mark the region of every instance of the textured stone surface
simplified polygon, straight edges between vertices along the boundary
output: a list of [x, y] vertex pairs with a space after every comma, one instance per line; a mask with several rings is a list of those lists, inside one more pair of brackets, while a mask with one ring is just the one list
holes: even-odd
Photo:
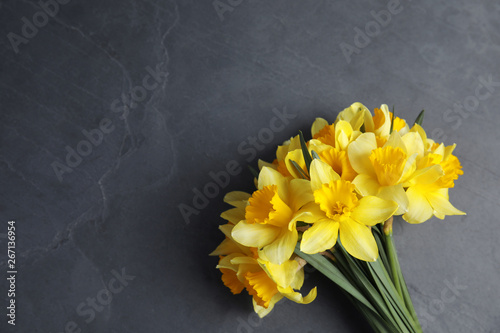
[[[251, 176], [245, 165], [257, 163], [248, 141], [269, 126], [276, 110], [294, 115], [283, 130], [273, 133], [272, 141], [254, 150], [260, 158], [271, 159], [275, 146], [301, 129], [307, 131], [316, 116], [333, 120], [337, 112], [359, 100], [372, 109], [383, 103], [395, 106], [399, 115], [412, 120], [423, 107], [427, 110], [424, 124], [430, 135], [449, 144], [458, 143], [456, 153], [463, 163], [465, 173], [451, 193], [452, 202], [469, 215], [429, 221], [417, 226], [400, 223], [395, 226], [397, 247], [415, 305], [427, 332], [498, 332], [500, 303], [499, 153], [500, 45], [499, 5], [491, 1], [411, 1], [371, 3], [363, 1], [222, 1], [227, 11], [217, 11], [211, 1], [72, 1], [59, 5], [58, 12], [45, 21], [38, 1], [0, 1], [0, 106], [1, 233], [5, 236], [8, 219], [17, 221], [17, 324], [15, 329], [6, 324], [7, 282], [0, 283], [1, 331], [32, 332], [190, 332], [364, 332], [370, 330], [343, 296], [316, 272], [308, 274], [305, 289], [318, 285], [318, 300], [306, 306], [283, 301], [264, 321], [255, 320], [248, 295], [233, 296], [221, 283], [215, 259], [207, 256], [223, 238], [216, 226], [223, 222], [218, 216], [226, 206], [220, 203], [224, 192], [237, 189], [251, 190]], [[201, 189], [232, 160], [245, 167], [206, 206], [186, 221], [179, 212], [179, 204], [193, 205], [194, 189]], [[54, 165], [66, 165], [67, 149], [78, 149], [88, 156], [70, 159], [71, 169], [54, 172]], [[6, 238], [0, 238], [0, 272], [7, 271]], [[390, 10], [394, 13], [381, 24], [371, 22], [380, 10]], [[454, 298], [441, 299], [451, 284], [461, 285]], [[129, 100], [132, 93], [138, 102], [125, 113], [121, 99]], [[88, 302], [97, 297], [109, 304], [92, 309]], [[116, 292], [110, 301], [102, 291], [111, 283]], [[86, 146], [84, 132], [93, 133], [94, 144]], [[482, 80], [493, 80], [489, 88], [476, 89]], [[33, 22], [33, 14], [39, 27], [36, 33], [24, 22]], [[23, 25], [27, 39], [12, 43], [13, 33], [23, 38]], [[124, 272], [128, 277], [121, 283], [114, 277]], [[473, 105], [461, 110], [453, 107], [457, 103]], [[366, 28], [372, 37], [358, 37]], [[148, 73], [156, 70], [158, 82]], [[109, 133], [97, 134], [99, 127]]]

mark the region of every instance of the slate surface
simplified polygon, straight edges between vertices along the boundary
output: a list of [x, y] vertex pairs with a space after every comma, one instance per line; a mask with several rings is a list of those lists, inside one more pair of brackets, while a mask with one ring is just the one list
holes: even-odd
[[[7, 276], [7, 221], [16, 221], [16, 327], [7, 324], [7, 280], [0, 283], [1, 332], [366, 332], [370, 330], [344, 297], [317, 273], [308, 271], [305, 289], [318, 285], [318, 300], [307, 306], [282, 301], [264, 321], [253, 317], [249, 296], [234, 296], [222, 285], [215, 259], [207, 256], [223, 238], [218, 230], [223, 193], [235, 189], [251, 190], [251, 176], [245, 166], [273, 156], [275, 146], [301, 129], [307, 132], [316, 116], [334, 120], [337, 112], [358, 100], [372, 109], [383, 103], [395, 106], [399, 115], [412, 120], [423, 107], [427, 110], [424, 125], [433, 138], [458, 145], [456, 152], [466, 172], [450, 195], [454, 205], [468, 212], [468, 216], [434, 219], [416, 227], [400, 222], [395, 227], [397, 247], [410, 290], [426, 332], [500, 332], [499, 162], [500, 88], [500, 5], [492, 1], [383, 1], [372, 3], [361, 1], [172, 1], [150, 0], [128, 1], [0, 1], [0, 103], [1, 107], [0, 276]], [[179, 211], [179, 204], [193, 206], [196, 190], [200, 190], [229, 165], [238, 167], [229, 184], [212, 190], [220, 192], [186, 220]], [[268, 131], [277, 113], [289, 115], [280, 130]]]

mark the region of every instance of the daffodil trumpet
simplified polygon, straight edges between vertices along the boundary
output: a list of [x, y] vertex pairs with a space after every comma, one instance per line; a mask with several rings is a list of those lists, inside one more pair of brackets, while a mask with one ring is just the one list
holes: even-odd
[[251, 193], [236, 191], [226, 194], [224, 201], [233, 207], [220, 215], [227, 223], [219, 227], [226, 239], [210, 254], [220, 258], [217, 267], [221, 272], [223, 282], [234, 295], [246, 290], [252, 299], [255, 312], [261, 317], [266, 316], [282, 298], [301, 304], [308, 304], [316, 298], [317, 288], [312, 288], [306, 295], [301, 292], [304, 280], [304, 264], [310, 264], [336, 284], [348, 297], [371, 325], [375, 332], [397, 332], [418, 333], [422, 331], [403, 276], [393, 240], [393, 223], [420, 224], [434, 217], [441, 219], [448, 215], [466, 215], [450, 203], [449, 190], [463, 173], [459, 158], [453, 153], [457, 145], [446, 146], [429, 138], [422, 126], [424, 111], [420, 113], [411, 127], [406, 120], [395, 116], [386, 105], [376, 108], [373, 115], [363, 104], [355, 103], [338, 114], [333, 124], [322, 118], [316, 118], [311, 128], [311, 140], [306, 140], [302, 132], [286, 141], [276, 149], [276, 157], [272, 162], [258, 161], [259, 171], [253, 169], [256, 190]]

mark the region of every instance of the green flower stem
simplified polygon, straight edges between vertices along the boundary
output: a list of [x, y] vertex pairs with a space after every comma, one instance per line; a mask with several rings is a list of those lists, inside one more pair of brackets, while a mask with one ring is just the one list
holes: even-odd
[[395, 276], [394, 283], [397, 289], [399, 286], [398, 292], [402, 297], [407, 308], [413, 318], [421, 333], [422, 329], [421, 327], [415, 310], [408, 291], [406, 283], [403, 276], [399, 262], [394, 244], [392, 229], [389, 233], [384, 232], [385, 242], [387, 246], [389, 261], [394, 278]]
[[402, 291], [400, 278], [401, 274], [400, 269], [401, 271], [399, 264], [396, 251], [394, 244], [392, 240], [392, 229], [387, 233], [384, 231], [386, 247], [387, 251], [387, 255], [391, 272], [391, 274], [394, 284], [399, 295], [404, 299], [403, 293]]
[[375, 226], [372, 230], [379, 249], [380, 257], [376, 262], [365, 262], [352, 257], [343, 247], [340, 242], [329, 252], [321, 254], [306, 254], [301, 251], [298, 243], [294, 252], [332, 281], [337, 284], [363, 315], [377, 333], [423, 333], [414, 308], [401, 270], [393, 240], [392, 229], [392, 218], [383, 225]]
[[300, 248], [298, 243], [294, 252], [300, 257], [305, 260], [311, 265], [349, 294], [369, 309], [375, 313], [378, 313], [373, 306], [359, 290], [352, 285], [350, 281], [346, 278], [338, 268], [333, 265], [330, 261], [319, 254], [315, 254], [311, 255], [303, 253]]

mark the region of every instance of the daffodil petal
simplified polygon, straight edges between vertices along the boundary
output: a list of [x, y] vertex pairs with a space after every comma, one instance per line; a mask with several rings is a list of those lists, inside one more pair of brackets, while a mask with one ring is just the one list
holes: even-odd
[[336, 122], [337, 124], [341, 120], [348, 121], [352, 126], [354, 130], [359, 130], [362, 125], [364, 124], [367, 131], [373, 131], [374, 126], [370, 111], [362, 104], [358, 102], [356, 102], [349, 107], [340, 112], [337, 117]]
[[268, 167], [276, 170], [277, 168], [277, 166], [275, 164], [264, 161], [260, 159], [258, 161], [258, 167], [260, 171], [263, 167]]
[[416, 163], [416, 162], [418, 155], [415, 153], [407, 158], [403, 171], [399, 180], [398, 183], [403, 183], [413, 175], [417, 168]]
[[303, 300], [301, 304], [308, 304], [315, 300], [315, 299], [317, 295], [317, 287], [314, 287], [304, 298], [303, 296]]
[[[245, 258], [246, 256], [240, 253], [232, 253], [232, 254], [222, 257], [219, 261], [217, 266], [215, 267], [218, 269], [223, 268], [230, 269], [234, 271], [238, 271], [238, 265], [231, 262], [235, 259], [238, 258]], [[258, 263], [255, 261], [254, 259], [255, 263]]]
[[[304, 280], [304, 271], [302, 268], [297, 270], [295, 274], [293, 279], [290, 285], [293, 289], [297, 289], [297, 290], [301, 288], [303, 284]], [[299, 258], [302, 260], [304, 259]], [[297, 260], [297, 258], [294, 259]]]
[[292, 283], [295, 277], [295, 275], [299, 268], [298, 262], [294, 260], [288, 260], [281, 264], [282, 265], [274, 264], [271, 262], [262, 262], [265, 266], [265, 268], [271, 277], [277, 284], [280, 287], [285, 287], [283, 288], [289, 287]]
[[345, 150], [349, 143], [349, 139], [345, 132], [340, 132], [337, 137], [337, 142], [336, 146], [340, 148], [341, 150]]
[[[379, 109], [382, 113], [384, 117], [384, 121], [382, 123], [379, 128], [375, 129], [374, 132], [377, 136], [384, 137], [385, 137], [389, 136], [390, 132], [391, 124], [391, 118], [389, 109], [387, 105], [386, 104], [382, 104]], [[396, 132], [395, 130], [393, 133]]]
[[376, 139], [374, 133], [364, 133], [359, 136], [355, 141], [351, 142], [347, 149], [348, 153], [349, 160], [354, 170], [360, 174], [374, 175], [374, 170], [369, 158], [373, 150], [377, 148]]
[[338, 222], [330, 220], [324, 220], [315, 223], [308, 229], [303, 234], [300, 246], [300, 250], [305, 253], [309, 254], [313, 254], [321, 252], [331, 248], [334, 246], [337, 240], [339, 226]]
[[300, 150], [301, 150], [300, 136], [298, 134], [290, 139], [290, 142], [289, 151]]
[[231, 264], [238, 265], [258, 265], [258, 261], [252, 257], [246, 256], [238, 256], [232, 259], [231, 260]]
[[351, 218], [360, 223], [365, 225], [372, 226], [385, 221], [391, 217], [398, 209], [398, 205], [396, 202], [382, 199], [376, 196], [367, 196], [360, 199], [357, 207], [352, 211]]
[[345, 150], [349, 143], [349, 137], [352, 135], [353, 131], [351, 124], [348, 122], [340, 120], [335, 126], [335, 135], [336, 143], [337, 147], [341, 149], [341, 150]]
[[407, 150], [407, 154], [410, 155], [417, 154], [421, 158], [424, 154], [424, 144], [422, 138], [418, 133], [414, 132], [409, 132], [402, 136], [401, 138]]
[[275, 170], [267, 167], [263, 167], [259, 174], [258, 183], [258, 189], [260, 190], [266, 186], [273, 185], [277, 185], [279, 195], [282, 200], [286, 202], [288, 201], [288, 182], [286, 178], [282, 174]]
[[280, 234], [281, 228], [271, 225], [267, 224], [251, 223], [247, 223], [243, 221], [237, 224], [233, 229], [231, 234], [233, 239], [239, 243], [246, 246], [251, 247], [256, 247], [260, 248], [269, 244], [275, 240]]
[[308, 143], [308, 149], [311, 154], [313, 150], [318, 154], [325, 150], [330, 149], [333, 147], [320, 141], [315, 139], [311, 139]]
[[296, 211], [306, 204], [315, 200], [311, 188], [309, 180], [299, 179], [293, 179], [290, 183], [290, 206], [292, 210]]
[[326, 217], [325, 213], [321, 210], [320, 206], [314, 202], [311, 202], [307, 204], [299, 211], [300, 217], [296, 218], [297, 221], [302, 221], [308, 223], [313, 223], [326, 218]]
[[443, 156], [443, 160], [447, 160], [448, 158], [452, 153], [455, 149], [456, 148], [456, 144], [452, 144], [454, 145], [446, 146], [445, 149]]
[[419, 134], [424, 144], [424, 149], [426, 149], [425, 144], [427, 140], [427, 136], [425, 131], [420, 125], [416, 124], [414, 124], [410, 131], [413, 132], [415, 132]]
[[303, 155], [303, 153], [301, 149], [296, 149], [292, 151], [289, 151], [285, 158], [285, 164], [289, 172], [294, 178], [299, 179], [303, 178], [299, 171], [296, 168], [292, 163], [291, 161], [293, 161], [297, 163], [302, 169], [307, 174], [305, 162]]
[[442, 220], [446, 215], [466, 215], [466, 213], [455, 208], [450, 202], [448, 198], [447, 191], [449, 189], [442, 189], [438, 191], [427, 192], [426, 195], [427, 198], [434, 211], [434, 215]]
[[404, 190], [402, 183], [398, 185], [388, 186], [381, 187], [379, 193], [376, 195], [385, 200], [395, 201], [399, 205], [398, 209], [394, 215], [399, 215], [403, 214], [407, 211], [409, 202], [407, 195]]
[[296, 228], [296, 223], [299, 221], [309, 223], [313, 223], [321, 219], [316, 217], [312, 215], [312, 213], [305, 211], [304, 211], [296, 213], [293, 218], [290, 222], [288, 226], [288, 230], [292, 230]]
[[282, 264], [290, 258], [294, 251], [298, 238], [298, 233], [296, 229], [291, 230], [285, 229], [281, 233], [273, 242], [266, 246], [259, 252], [263, 252], [266, 258], [271, 262], [277, 264]]
[[434, 153], [439, 155], [444, 156], [446, 149], [443, 143], [441, 143], [434, 151]]
[[386, 142], [383, 147], [385, 147], [389, 146], [402, 149], [405, 154], [408, 154], [407, 148], [400, 135], [399, 132], [395, 131], [393, 131]]
[[378, 250], [376, 242], [372, 233], [369, 227], [361, 224], [351, 219], [340, 222], [340, 240], [343, 246], [349, 254], [358, 259], [366, 261], [375, 261], [378, 257]]
[[312, 125], [311, 131], [312, 137], [313, 137], [322, 129], [326, 126], [329, 125], [327, 121], [325, 119], [321, 118], [316, 118]]
[[280, 290], [280, 288], [277, 289], [287, 298], [299, 304], [308, 304], [314, 300], [316, 298], [317, 294], [317, 289], [315, 286], [309, 293], [306, 297], [303, 297], [301, 293], [293, 291], [293, 289], [289, 292], [284, 291], [286, 290]]
[[361, 194], [363, 196], [373, 195], [377, 195], [381, 187], [377, 179], [366, 174], [361, 174], [356, 176], [352, 183], [356, 186], [356, 188], [357, 192]]
[[416, 171], [411, 177], [409, 181], [410, 185], [417, 185], [421, 184], [422, 185], [434, 183], [436, 181], [445, 174], [444, 173], [443, 169], [440, 164], [436, 164]]
[[314, 159], [310, 165], [311, 183], [311, 187], [312, 191], [316, 191], [316, 190], [321, 188], [323, 184], [327, 184], [334, 180], [339, 180], [340, 176], [333, 170], [331, 166], [324, 162], [318, 159]]
[[409, 187], [406, 192], [409, 202], [408, 211], [403, 215], [403, 219], [409, 223], [415, 224], [424, 222], [433, 216], [433, 211], [432, 207], [428, 201], [426, 197], [425, 192], [421, 187], [417, 186]]
[[276, 156], [278, 161], [284, 161], [289, 150], [289, 147], [290, 141], [285, 141], [285, 143], [283, 145], [279, 145], [276, 151]]
[[237, 252], [241, 251], [237, 244], [232, 240], [226, 237], [212, 253], [210, 253], [211, 256], [226, 255]]
[[245, 220], [245, 210], [240, 208], [233, 208], [223, 212], [220, 216], [224, 219], [234, 224], [236, 224], [243, 220]]
[[251, 194], [245, 192], [239, 191], [234, 191], [230, 192], [225, 195], [223, 201], [235, 207], [240, 208], [244, 208], [246, 205], [248, 200], [251, 196]]
[[[225, 254], [229, 254], [231, 252], [240, 252], [248, 256], [252, 256], [252, 254], [251, 250], [247, 247], [240, 244], [234, 241], [231, 234], [234, 227], [234, 225], [230, 223], [226, 223], [228, 224], [220, 225], [219, 228], [230, 241], [234, 245], [238, 248], [240, 249], [238, 250], [237, 251], [235, 247], [235, 250], [233, 251], [228, 248], [230, 247], [224, 247], [222, 248], [224, 249], [220, 251], [224, 251], [229, 252]], [[215, 251], [210, 255], [219, 255], [223, 253], [220, 253], [220, 254]]]
[[267, 308], [264, 307], [257, 304], [257, 302], [252, 298], [254, 309], [254, 310], [260, 318], [263, 318], [270, 313], [273, 309], [275, 304], [279, 301], [284, 297], [282, 294], [278, 293], [277, 294], [273, 296]]
[[219, 226], [219, 230], [221, 230], [224, 234], [226, 237], [231, 238], [231, 234], [232, 230], [234, 227], [234, 225], [230, 223], [226, 223], [228, 224], [221, 225]]

